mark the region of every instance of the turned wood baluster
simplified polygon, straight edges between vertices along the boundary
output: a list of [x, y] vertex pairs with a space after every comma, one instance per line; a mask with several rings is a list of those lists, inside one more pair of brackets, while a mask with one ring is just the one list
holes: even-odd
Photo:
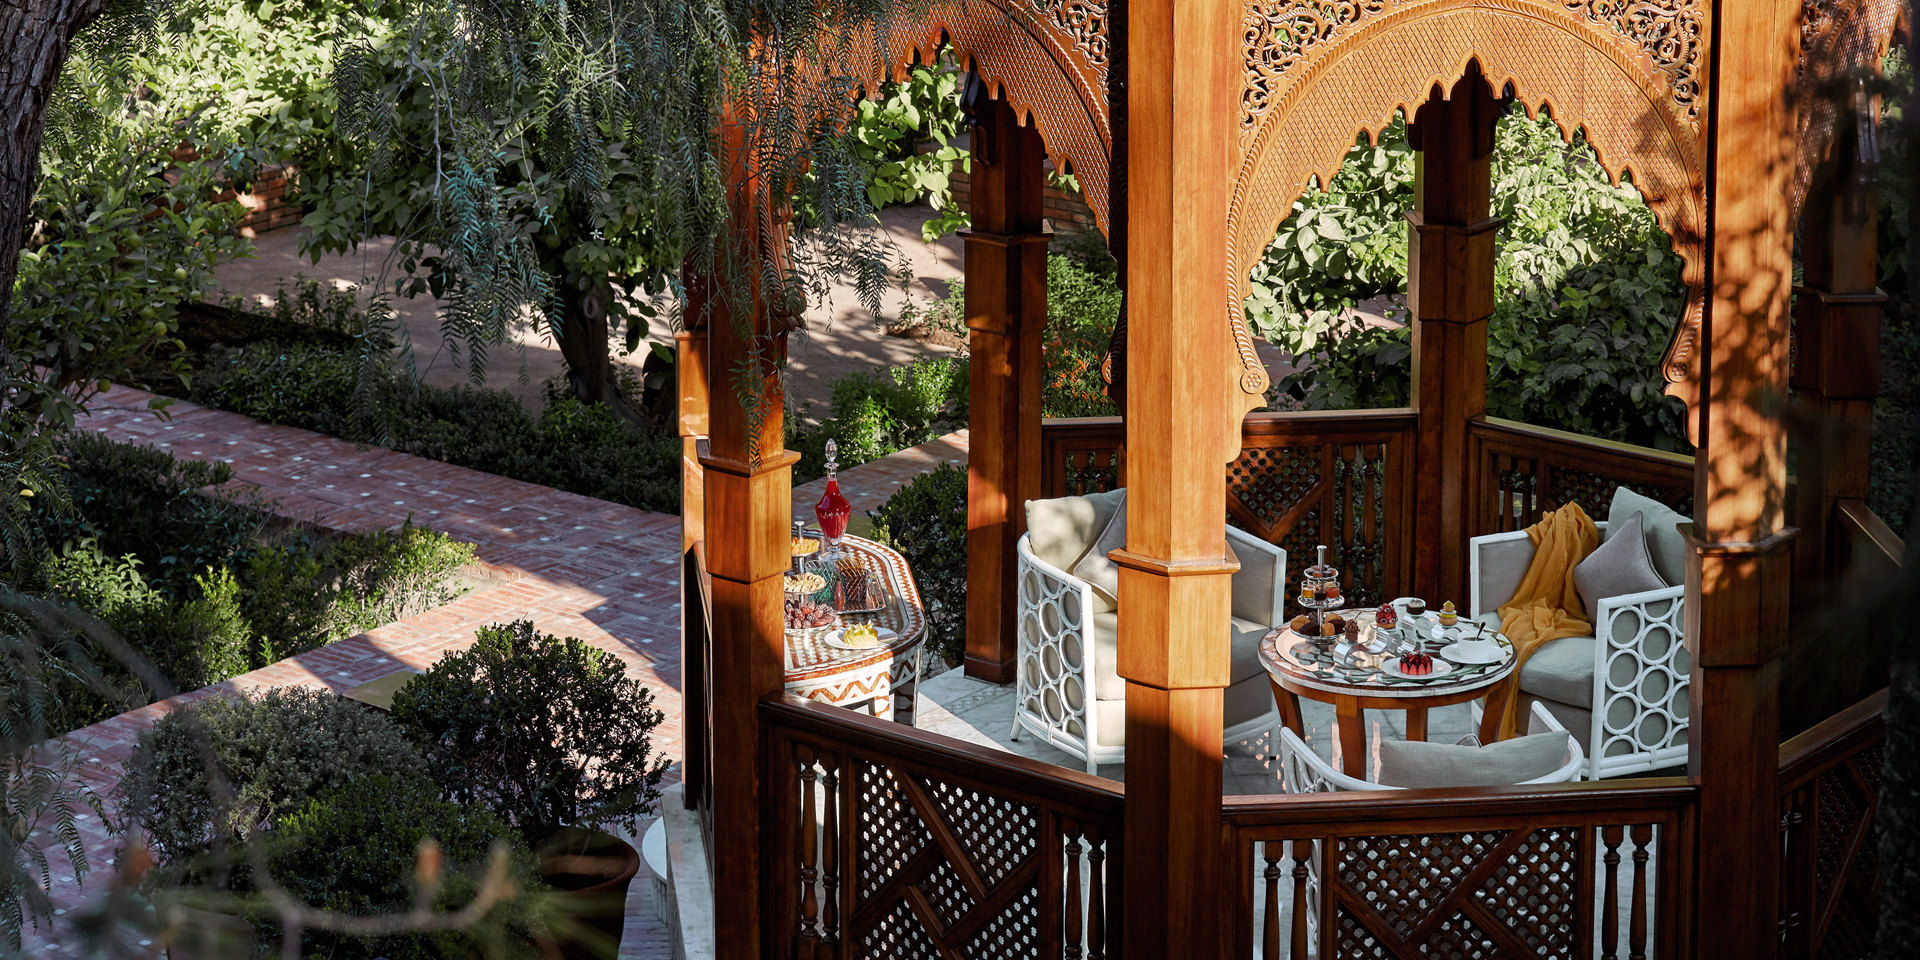
[[824, 858], [822, 886], [824, 891], [824, 908], [820, 927], [821, 941], [831, 944], [839, 941], [839, 908], [841, 896], [840, 887], [841, 809], [839, 783], [839, 772], [842, 761], [841, 755], [834, 753], [823, 754], [823, 781], [825, 792], [823, 844]]
[[1292, 938], [1290, 957], [1294, 960], [1306, 960], [1308, 953], [1309, 906], [1307, 892], [1307, 884], [1309, 873], [1308, 858], [1312, 849], [1312, 842], [1304, 839], [1291, 840], [1291, 852], [1294, 863], [1292, 871], [1294, 882], [1291, 932]]
[[1081, 828], [1072, 820], [1062, 818], [1062, 830], [1065, 837], [1066, 871], [1065, 907], [1066, 925], [1063, 954], [1066, 960], [1079, 960], [1083, 955], [1083, 939], [1082, 922], [1084, 909], [1081, 896], [1081, 868], [1083, 848], [1081, 840]]
[[1103, 832], [1097, 828], [1089, 832], [1088, 936], [1086, 954], [1087, 960], [1104, 960], [1106, 953], [1105, 947], [1106, 917], [1104, 908], [1105, 880], [1106, 838]]
[[[800, 841], [800, 855], [799, 874], [801, 887], [800, 936], [803, 941], [817, 941], [820, 934], [818, 926], [819, 915], [816, 885], [818, 852], [816, 836], [815, 795], [817, 775], [815, 752], [810, 748], [802, 746], [796, 749], [800, 764], [801, 798], [798, 829]], [[802, 943], [800, 952], [804, 955], [814, 955], [818, 944]]]
[[1273, 960], [1279, 956], [1280, 936], [1280, 896], [1279, 892], [1281, 873], [1278, 863], [1282, 855], [1283, 841], [1267, 841], [1262, 846], [1265, 865], [1263, 876], [1265, 887], [1265, 909], [1263, 947], [1263, 957], [1267, 960]]
[[1618, 848], [1623, 836], [1623, 828], [1619, 825], [1608, 825], [1600, 829], [1605, 850], [1603, 861], [1605, 865], [1604, 902], [1601, 924], [1601, 954], [1607, 960], [1613, 960], [1617, 955], [1618, 939], [1618, 867], [1621, 860]]
[[1653, 833], [1652, 824], [1633, 824], [1630, 830], [1635, 847], [1632, 855], [1634, 879], [1629, 931], [1631, 960], [1645, 960], [1646, 955], [1647, 913], [1647, 865]]

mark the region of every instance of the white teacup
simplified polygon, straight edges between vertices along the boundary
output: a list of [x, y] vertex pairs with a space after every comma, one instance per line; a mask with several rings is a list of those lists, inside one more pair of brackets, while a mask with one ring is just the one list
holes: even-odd
[[1502, 654], [1499, 645], [1492, 640], [1481, 638], [1479, 639], [1463, 639], [1455, 641], [1453, 648], [1458, 658], [1474, 662], [1487, 662], [1498, 658]]

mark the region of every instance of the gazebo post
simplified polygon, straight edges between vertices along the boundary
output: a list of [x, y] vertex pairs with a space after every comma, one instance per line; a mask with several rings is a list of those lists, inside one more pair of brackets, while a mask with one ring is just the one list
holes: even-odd
[[1241, 81], [1241, 5], [1233, 0], [1140, 0], [1127, 6], [1127, 276], [1129, 335], [1126, 375], [1127, 546], [1111, 554], [1120, 566], [1117, 668], [1126, 681], [1126, 795], [1123, 854], [1126, 954], [1134, 957], [1220, 956], [1219, 884], [1226, 868], [1221, 839], [1223, 692], [1229, 681], [1230, 574], [1237, 566], [1225, 558], [1225, 466], [1239, 451], [1236, 368], [1227, 319], [1230, 307], [1220, 261], [1235, 162]]
[[1804, 202], [1801, 219], [1803, 279], [1794, 302], [1796, 353], [1792, 382], [1796, 399], [1822, 432], [1803, 447], [1819, 454], [1799, 460], [1793, 518], [1804, 534], [1794, 545], [1797, 582], [1823, 583], [1836, 573], [1828, 559], [1837, 548], [1831, 533], [1836, 502], [1867, 497], [1873, 405], [1879, 389], [1879, 333], [1885, 296], [1877, 286], [1877, 187], [1871, 158], [1860, 157], [1857, 126], [1863, 119], [1856, 108], [1839, 111], [1831, 158], [1822, 164]]
[[1793, 529], [1784, 525], [1787, 444], [1777, 408], [1786, 395], [1789, 373], [1788, 305], [1792, 236], [1788, 216], [1793, 110], [1786, 98], [1794, 75], [1798, 18], [1793, 0], [1730, 0], [1717, 9], [1712, 75], [1717, 78], [1706, 105], [1709, 155], [1705, 280], [1708, 299], [1701, 329], [1698, 395], [1692, 410], [1698, 449], [1692, 548], [1688, 561], [1685, 634], [1692, 659], [1689, 771], [1699, 784], [1697, 903], [1713, 917], [1691, 954], [1710, 960], [1770, 955], [1775, 948], [1780, 847], [1778, 805], [1779, 658], [1786, 647]]
[[[736, 168], [730, 198], [733, 216], [723, 263], [699, 278], [694, 293], [709, 332], [708, 382], [719, 386], [710, 399], [709, 437], [699, 458], [704, 477], [705, 554], [711, 579], [712, 621], [710, 740], [714, 756], [727, 758], [710, 771], [713, 828], [710, 853], [715, 901], [714, 928], [716, 955], [749, 959], [763, 955], [763, 899], [774, 894], [766, 887], [760, 815], [763, 795], [781, 764], [764, 754], [757, 708], [762, 699], [782, 691], [785, 648], [783, 577], [790, 564], [791, 468], [800, 455], [784, 449], [783, 394], [777, 373], [784, 358], [788, 317], [774, 311], [759, 266], [765, 256], [781, 256], [787, 239], [775, 218], [761, 216], [766, 190], [746, 172]], [[750, 411], [740, 402], [739, 377], [750, 360], [757, 375], [757, 409]], [[738, 124], [722, 128], [736, 158], [744, 157]], [[729, 282], [747, 284], [750, 296], [720, 286]]]
[[1416, 486], [1413, 593], [1431, 592], [1435, 604], [1448, 598], [1463, 603], [1466, 595], [1466, 548], [1472, 515], [1469, 422], [1485, 414], [1487, 375], [1487, 320], [1494, 308], [1494, 243], [1499, 220], [1490, 216], [1490, 163], [1498, 106], [1475, 62], [1443, 100], [1440, 89], [1414, 115], [1407, 131], [1416, 155], [1415, 206], [1409, 213], [1408, 305], [1412, 318], [1412, 403], [1418, 418], [1415, 464], [1421, 480]]
[[[1841, 501], [1867, 499], [1870, 487], [1873, 405], [1879, 389], [1880, 327], [1885, 296], [1877, 287], [1877, 187], [1873, 158], [1861, 156], [1859, 131], [1866, 98], [1862, 92], [1851, 109], [1838, 110], [1832, 155], [1818, 168], [1803, 205], [1800, 222], [1803, 281], [1794, 300], [1795, 342], [1792, 387], [1803, 418], [1802, 436], [1797, 438], [1797, 487], [1789, 507], [1794, 524], [1802, 531], [1792, 547], [1797, 612], [1818, 608], [1818, 591], [1832, 589], [1843, 573], [1849, 548], [1838, 517]], [[1786, 655], [1782, 692], [1783, 734], [1800, 731], [1887, 683], [1887, 648], [1884, 636], [1874, 631], [1857, 631], [1816, 643], [1796, 644]]]
[[1047, 235], [1043, 223], [1044, 147], [1037, 127], [1022, 124], [1005, 98], [980, 100], [972, 141], [971, 229], [964, 234], [965, 302], [969, 339], [968, 583], [965, 671], [968, 676], [999, 684], [1013, 680], [1016, 654], [1016, 543], [1025, 530], [1024, 501], [1039, 497], [1042, 381], [1041, 345], [1047, 310]]

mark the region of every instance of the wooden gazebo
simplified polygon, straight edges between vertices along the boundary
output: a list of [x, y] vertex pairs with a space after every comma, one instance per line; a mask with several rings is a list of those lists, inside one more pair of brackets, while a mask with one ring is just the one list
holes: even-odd
[[[1876, 72], [1900, 20], [1897, 0], [1346, 0], [952, 1], [896, 44], [895, 70], [947, 42], [993, 95], [977, 112], [966, 294], [972, 365], [967, 672], [998, 683], [1013, 677], [1013, 555], [1025, 499], [1126, 483], [1118, 655], [1126, 687], [1126, 784], [1012, 757], [825, 705], [782, 698], [781, 590], [792, 500], [777, 388], [749, 416], [728, 384], [749, 357], [772, 364], [781, 321], [769, 310], [681, 334], [681, 429], [685, 442], [687, 793], [709, 835], [720, 957], [1306, 957], [1337, 957], [1590, 955], [1812, 956], [1871, 931], [1872, 814], [1884, 672], [1825, 674], [1792, 643], [1795, 584], [1840, 583], [1845, 572], [1898, 562], [1901, 546], [1863, 503], [1878, 324], [1872, 149], [1877, 106], [1855, 78]], [[1221, 736], [1230, 564], [1222, 552], [1227, 520], [1292, 549], [1328, 542], [1370, 595], [1464, 596], [1468, 537], [1522, 527], [1567, 500], [1598, 510], [1624, 484], [1693, 515], [1685, 610], [1693, 699], [1688, 776], [1521, 788], [1222, 798]], [[1508, 102], [1584, 132], [1604, 165], [1642, 192], [1683, 258], [1690, 297], [1662, 370], [1687, 403], [1694, 459], [1486, 417], [1486, 323], [1492, 309], [1496, 221], [1488, 217], [1493, 121]], [[1330, 177], [1361, 132], [1378, 132], [1403, 110], [1419, 160], [1407, 289], [1416, 345], [1411, 409], [1249, 415], [1268, 386], [1240, 307], [1248, 272], [1301, 192]], [[1124, 269], [1126, 336], [1114, 359], [1124, 419], [1042, 422], [1039, 356], [1045, 309], [1044, 162], [1073, 171]], [[1789, 394], [1833, 423], [1833, 446], [1799, 461], [1791, 485], [1780, 399]], [[1430, 914], [1396, 914], [1371, 894], [1376, 883], [1429, 890]], [[741, 210], [742, 243], [781, 243], [756, 210]], [[1616, 904], [1614, 879], [1629, 875], [1657, 909]], [[1791, 282], [1796, 231], [1804, 280]]]

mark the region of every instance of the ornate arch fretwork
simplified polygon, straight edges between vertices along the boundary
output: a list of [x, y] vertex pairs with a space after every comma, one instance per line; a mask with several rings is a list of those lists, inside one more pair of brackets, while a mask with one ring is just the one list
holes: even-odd
[[1807, 0], [1803, 8], [1800, 57], [1796, 86], [1799, 105], [1796, 167], [1794, 172], [1792, 217], [1797, 221], [1815, 173], [1828, 154], [1847, 98], [1853, 93], [1849, 80], [1877, 73], [1888, 48], [1902, 5], [1901, 0]]
[[944, 41], [950, 42], [959, 63], [979, 75], [994, 97], [1010, 103], [1023, 125], [1036, 125], [1055, 168], [1073, 172], [1102, 232], [1108, 231], [1110, 221], [1109, 181], [1112, 137], [1108, 106], [1107, 73], [1109, 60], [1107, 0], [938, 0], [925, 14], [897, 17], [887, 65], [871, 79], [901, 78], [912, 62], [929, 62]]
[[[1267, 381], [1239, 308], [1248, 271], [1312, 178], [1328, 183], [1360, 132], [1375, 138], [1399, 110], [1411, 114], [1437, 85], [1449, 90], [1476, 60], [1496, 95], [1509, 87], [1532, 116], [1545, 107], [1566, 133], [1581, 128], [1610, 176], [1631, 178], [1682, 256], [1690, 297], [1663, 370], [1671, 381], [1689, 370], [1691, 343], [1678, 338], [1698, 328], [1701, 305], [1704, 167], [1696, 118], [1698, 89], [1677, 90], [1676, 83], [1697, 83], [1700, 14], [1694, 0], [1363, 0], [1331, 4], [1247, 0], [1248, 37], [1242, 158], [1229, 217], [1229, 318], [1240, 352], [1238, 378], [1247, 394], [1263, 392]], [[1266, 43], [1287, 23], [1300, 44]], [[1310, 8], [1330, 15], [1317, 18], [1296, 12]]]
[[[1422, 0], [1248, 0], [1243, 15], [1246, 80], [1242, 101], [1242, 139], [1245, 146], [1288, 82], [1288, 73], [1318, 56], [1314, 48], [1339, 43], [1374, 17], [1423, 4]], [[1698, 0], [1547, 0], [1578, 18], [1608, 28], [1636, 44], [1663, 78], [1676, 112], [1697, 125], [1700, 90], [1699, 76], [1704, 14]]]

